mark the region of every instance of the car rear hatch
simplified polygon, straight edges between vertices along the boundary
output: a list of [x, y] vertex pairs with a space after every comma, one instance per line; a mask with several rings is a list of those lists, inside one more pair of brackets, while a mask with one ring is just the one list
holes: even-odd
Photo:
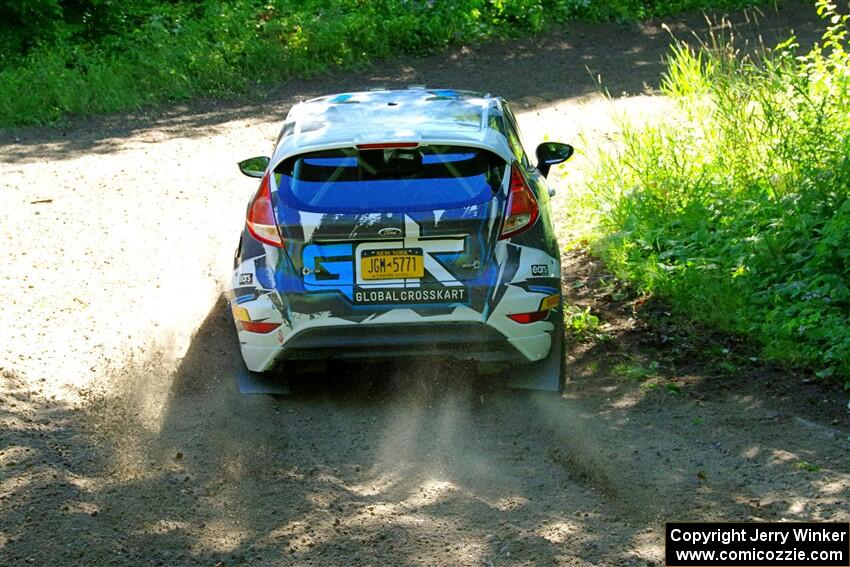
[[[384, 304], [411, 303], [450, 303], [457, 294], [428, 292], [486, 284], [495, 277], [494, 245], [498, 238], [504, 206], [503, 186], [509, 168], [503, 159], [485, 150], [469, 147], [396, 143], [367, 145], [304, 154], [286, 161], [275, 170], [277, 220], [296, 274], [300, 274], [307, 291], [340, 290], [355, 303]], [[407, 293], [383, 294], [382, 290], [420, 290]]]

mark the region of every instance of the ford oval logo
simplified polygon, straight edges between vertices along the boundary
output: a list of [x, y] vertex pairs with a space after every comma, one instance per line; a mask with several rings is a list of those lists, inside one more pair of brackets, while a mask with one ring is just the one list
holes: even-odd
[[396, 237], [402, 235], [402, 230], [398, 228], [392, 227], [386, 227], [388, 228], [383, 228], [378, 231], [378, 235], [386, 237]]

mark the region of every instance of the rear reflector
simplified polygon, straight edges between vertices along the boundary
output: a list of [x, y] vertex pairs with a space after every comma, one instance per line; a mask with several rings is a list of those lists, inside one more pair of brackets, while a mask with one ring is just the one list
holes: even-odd
[[236, 321], [250, 321], [250, 316], [247, 310], [243, 307], [233, 306], [232, 309], [233, 316]]
[[508, 315], [509, 318], [518, 323], [523, 324], [528, 324], [545, 320], [549, 313], [549, 310], [545, 310], [543, 311], [539, 311], [528, 313], [521, 313]]
[[544, 310], [553, 309], [559, 306], [561, 297], [560, 294], [554, 294], [549, 296], [548, 296], [541, 301], [540, 310]]
[[282, 239], [278, 231], [273, 208], [270, 188], [269, 173], [266, 173], [261, 182], [260, 186], [249, 207], [246, 222], [247, 229], [254, 238], [264, 243], [277, 247], [283, 247]]
[[390, 142], [386, 143], [379, 143], [357, 144], [356, 147], [359, 150], [393, 149], [408, 148], [415, 148], [419, 146], [419, 142]]
[[249, 332], [266, 334], [273, 331], [282, 325], [278, 323], [257, 322], [247, 321], [239, 321], [242, 329]]
[[506, 239], [524, 232], [533, 226], [539, 215], [539, 208], [535, 197], [516, 163], [512, 163], [511, 170], [510, 186], [501, 233], [498, 239]]

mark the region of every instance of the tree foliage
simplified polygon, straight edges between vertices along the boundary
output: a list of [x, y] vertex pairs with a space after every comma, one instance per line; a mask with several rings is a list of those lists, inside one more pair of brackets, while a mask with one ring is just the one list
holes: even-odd
[[197, 95], [225, 95], [239, 92], [252, 83], [308, 77], [332, 68], [350, 68], [402, 53], [427, 55], [455, 42], [480, 40], [495, 35], [516, 35], [538, 32], [548, 25], [579, 18], [590, 20], [628, 20], [687, 8], [744, 5], [748, 0], [207, 0], [0, 0], [0, 126], [54, 122], [69, 114], [86, 114], [132, 109], [148, 103], [182, 99]]

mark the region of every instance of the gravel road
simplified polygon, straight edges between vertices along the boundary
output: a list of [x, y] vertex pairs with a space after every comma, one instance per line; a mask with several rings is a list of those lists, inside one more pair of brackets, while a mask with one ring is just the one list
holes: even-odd
[[[538, 37], [456, 49], [438, 57], [389, 61], [359, 72], [285, 84], [232, 101], [199, 101], [162, 110], [73, 122], [64, 128], [0, 131], [0, 267], [0, 565], [659, 565], [665, 520], [850, 520], [850, 422], [845, 393], [760, 362], [733, 338], [709, 334], [619, 290], [596, 262], [578, 251], [565, 254], [565, 289], [572, 304], [591, 307], [601, 318], [605, 335], [573, 343], [569, 357], [571, 381], [563, 397], [507, 391], [457, 365], [423, 362], [409, 366], [332, 366], [325, 376], [297, 383], [292, 397], [240, 396], [234, 387], [236, 340], [221, 292], [254, 182], [238, 175], [236, 160], [267, 153], [287, 108], [297, 100], [330, 92], [418, 83], [497, 91], [516, 103], [530, 143], [545, 137], [594, 144], [610, 140], [618, 113], [640, 117], [662, 112], [666, 101], [655, 92], [670, 37], [705, 33], [710, 25], [700, 14], [635, 25], [573, 26]], [[787, 2], [781, 10], [731, 14], [740, 43], [773, 42], [793, 26], [804, 44], [819, 36], [813, 7]], [[597, 77], [616, 98], [607, 101], [598, 94]], [[568, 167], [580, 172], [586, 155], [578, 155]], [[561, 183], [579, 183], [581, 173], [570, 173]]]

